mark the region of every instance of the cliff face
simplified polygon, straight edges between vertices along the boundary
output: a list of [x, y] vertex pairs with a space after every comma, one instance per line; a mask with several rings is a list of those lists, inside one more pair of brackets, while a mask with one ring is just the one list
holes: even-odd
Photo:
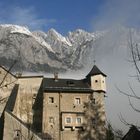
[[[80, 29], [78, 29], [72, 32], [69, 32], [67, 36], [63, 36], [53, 29], [51, 29], [47, 32], [37, 31], [31, 32], [28, 28], [16, 25], [0, 25], [0, 64], [8, 67], [16, 60], [18, 61], [13, 69], [17, 71], [21, 71], [40, 72], [38, 71], [47, 72], [56, 72], [71, 70], [75, 70], [86, 67], [93, 64], [94, 59], [101, 59], [102, 56], [110, 51], [114, 48], [123, 48], [128, 46], [128, 38], [129, 30], [123, 27], [111, 30], [105, 31], [101, 31], [90, 33]], [[136, 41], [140, 43], [140, 32], [136, 30], [133, 30], [132, 33]]]

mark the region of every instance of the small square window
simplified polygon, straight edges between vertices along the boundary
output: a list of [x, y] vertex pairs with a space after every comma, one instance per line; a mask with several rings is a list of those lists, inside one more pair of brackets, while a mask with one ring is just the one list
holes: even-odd
[[54, 103], [54, 97], [49, 97], [49, 103]]
[[75, 98], [75, 104], [81, 104], [81, 99], [79, 98]]
[[54, 118], [53, 117], [49, 117], [49, 123], [54, 123]]
[[66, 123], [68, 123], [68, 124], [72, 122], [72, 121], [71, 117], [66, 117]]
[[76, 120], [77, 124], [81, 124], [82, 123], [82, 119], [83, 118], [80, 117], [76, 118]]
[[95, 83], [99, 82], [97, 81], [99, 80], [95, 80]]

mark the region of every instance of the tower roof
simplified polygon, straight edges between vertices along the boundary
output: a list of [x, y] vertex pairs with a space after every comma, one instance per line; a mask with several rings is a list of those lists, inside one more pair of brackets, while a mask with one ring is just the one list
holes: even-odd
[[93, 67], [86, 77], [95, 75], [99, 75], [100, 74], [106, 77], [106, 76], [95, 64]]

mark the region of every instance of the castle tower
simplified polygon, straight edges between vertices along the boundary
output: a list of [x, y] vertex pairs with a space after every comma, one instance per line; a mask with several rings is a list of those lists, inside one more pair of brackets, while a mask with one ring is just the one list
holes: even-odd
[[105, 108], [104, 99], [106, 91], [106, 81], [105, 83], [106, 76], [95, 64], [89, 73], [86, 77], [88, 81], [88, 83], [93, 91], [93, 94], [92, 99], [95, 101], [91, 103], [95, 104], [93, 108], [94, 112], [91, 116], [93, 117], [91, 117], [95, 122], [96, 127], [95, 128], [93, 131], [93, 138], [96, 140], [102, 139], [103, 140], [105, 139], [106, 132], [105, 125], [106, 119]]

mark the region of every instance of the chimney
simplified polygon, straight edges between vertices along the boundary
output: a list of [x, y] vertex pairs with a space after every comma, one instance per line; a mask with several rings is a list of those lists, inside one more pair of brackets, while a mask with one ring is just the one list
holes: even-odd
[[57, 81], [58, 81], [58, 73], [54, 73], [54, 80]]

